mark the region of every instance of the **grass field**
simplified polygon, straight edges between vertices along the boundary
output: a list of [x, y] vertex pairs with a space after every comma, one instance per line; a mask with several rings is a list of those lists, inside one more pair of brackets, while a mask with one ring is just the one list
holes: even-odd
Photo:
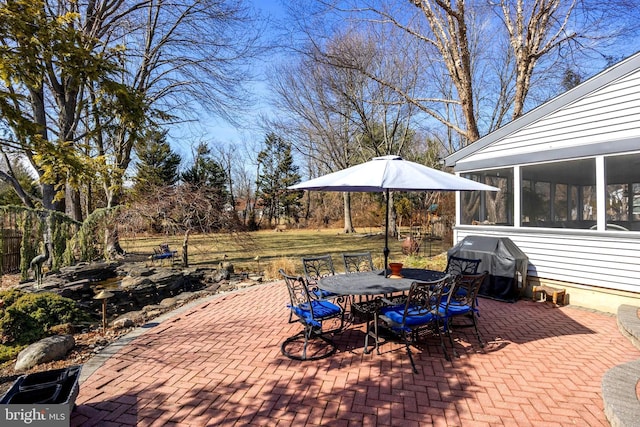
[[[337, 271], [343, 271], [341, 254], [345, 252], [355, 252], [370, 251], [376, 268], [382, 268], [384, 261], [383, 255], [384, 237], [383, 233], [345, 234], [338, 229], [323, 229], [321, 230], [286, 230], [278, 233], [273, 230], [231, 234], [190, 235], [188, 247], [189, 262], [190, 266], [207, 265], [216, 265], [225, 260], [234, 264], [235, 271], [262, 272], [268, 277], [275, 276], [280, 267], [289, 272], [302, 272], [300, 258], [304, 256], [331, 254]], [[403, 262], [406, 266], [445, 269], [446, 257], [441, 254], [449, 247], [443, 247], [443, 240], [423, 241], [418, 256], [407, 256], [402, 254], [402, 241], [390, 237], [389, 242], [389, 262]], [[129, 253], [152, 255], [154, 247], [167, 242], [172, 250], [178, 250], [181, 257], [184, 236], [130, 236], [121, 238], [122, 247]]]

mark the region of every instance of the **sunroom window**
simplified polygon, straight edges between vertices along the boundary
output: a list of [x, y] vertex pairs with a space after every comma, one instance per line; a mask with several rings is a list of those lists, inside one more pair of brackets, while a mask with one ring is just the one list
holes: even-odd
[[461, 224], [514, 225], [513, 200], [513, 170], [509, 168], [507, 169], [500, 169], [463, 174], [463, 177], [500, 188], [499, 192], [480, 191], [466, 192], [461, 192]]
[[640, 153], [615, 156], [610, 156], [605, 158], [605, 166], [606, 192], [605, 194], [606, 206], [607, 231], [624, 231], [629, 230], [640, 231]]
[[596, 186], [595, 159], [583, 159], [582, 160], [555, 162], [521, 167], [522, 180], [521, 195], [521, 216], [522, 226], [529, 227], [544, 227], [588, 229], [596, 224]]
[[[606, 219], [605, 231], [640, 231], [640, 153], [604, 156], [604, 188], [596, 188], [596, 158], [588, 158], [520, 166], [520, 223], [522, 227], [566, 228], [571, 229], [596, 230], [598, 217], [598, 191], [604, 192], [604, 204], [600, 208], [606, 211], [603, 215]], [[461, 224], [504, 225], [514, 225], [514, 217], [513, 168], [499, 169], [466, 173], [464, 177], [501, 188], [501, 192], [461, 192]]]

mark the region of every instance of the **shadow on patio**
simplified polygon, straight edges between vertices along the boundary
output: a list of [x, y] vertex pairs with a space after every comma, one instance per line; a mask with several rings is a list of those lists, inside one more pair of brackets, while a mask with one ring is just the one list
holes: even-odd
[[238, 425], [423, 425], [427, 423], [446, 425], [534, 424], [544, 422], [548, 425], [609, 425], [604, 415], [600, 389], [601, 376], [611, 367], [640, 357], [640, 353], [616, 331], [615, 317], [570, 307], [554, 308], [545, 304], [522, 300], [515, 303], [504, 303], [486, 299], [480, 299], [480, 329], [488, 346], [480, 349], [471, 329], [457, 329], [454, 334], [459, 357], [447, 363], [436, 338], [429, 338], [414, 351], [419, 373], [413, 374], [404, 346], [390, 341], [382, 345], [380, 354], [363, 354], [364, 325], [357, 326], [336, 337], [338, 352], [329, 358], [312, 362], [293, 361], [280, 354], [280, 343], [299, 331], [300, 324], [287, 324], [287, 296], [284, 283], [277, 282], [218, 297], [165, 321], [129, 343], [82, 383], [71, 425], [104, 425], [106, 420], [125, 425]]

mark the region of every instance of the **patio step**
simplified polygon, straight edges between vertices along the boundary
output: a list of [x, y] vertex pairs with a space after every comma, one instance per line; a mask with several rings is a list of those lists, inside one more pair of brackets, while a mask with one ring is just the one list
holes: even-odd
[[609, 422], [612, 427], [635, 427], [640, 425], [640, 402], [637, 397], [636, 388], [640, 375], [640, 360], [636, 360], [615, 367], [606, 372], [602, 381], [602, 390], [605, 414]]
[[[631, 427], [640, 425], [640, 403], [637, 392], [637, 387], [640, 380], [640, 359], [619, 365], [606, 372], [602, 380], [602, 391], [605, 415], [612, 427]], [[633, 345], [640, 349], [640, 326], [639, 307], [628, 305], [621, 305], [618, 309], [617, 323], [619, 329], [623, 335], [629, 338]]]
[[619, 306], [617, 314], [617, 319], [618, 327], [622, 334], [628, 338], [636, 348], [640, 349], [640, 319], [638, 312], [640, 308], [636, 306], [628, 305], [624, 304]]

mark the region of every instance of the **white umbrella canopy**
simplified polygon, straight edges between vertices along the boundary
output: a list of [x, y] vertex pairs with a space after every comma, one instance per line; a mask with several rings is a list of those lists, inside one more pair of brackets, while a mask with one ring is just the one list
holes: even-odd
[[306, 190], [352, 192], [382, 192], [386, 190], [395, 191], [471, 191], [476, 190], [499, 191], [498, 188], [463, 178], [413, 162], [404, 160], [400, 156], [388, 155], [374, 158], [370, 161], [288, 187], [292, 190]]
[[[499, 191], [498, 188], [443, 172], [411, 161], [403, 160], [400, 156], [392, 155], [376, 157], [367, 162], [313, 179], [288, 187], [291, 190], [306, 190], [344, 192], [377, 192], [402, 191]], [[388, 205], [385, 227], [385, 270], [387, 265], [389, 251], [388, 246]]]

